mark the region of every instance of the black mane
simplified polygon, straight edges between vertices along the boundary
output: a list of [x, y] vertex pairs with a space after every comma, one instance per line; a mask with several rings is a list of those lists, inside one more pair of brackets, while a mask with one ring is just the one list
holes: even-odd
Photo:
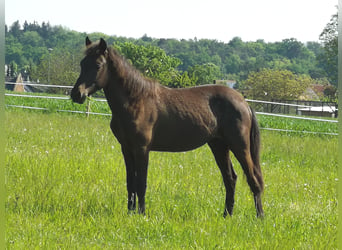
[[[109, 72], [115, 77], [112, 79], [119, 79], [119, 83], [126, 89], [129, 94], [131, 98], [137, 98], [141, 97], [154, 96], [157, 89], [160, 85], [157, 81], [146, 77], [115, 49], [111, 47], [108, 47], [105, 53]], [[95, 42], [90, 45], [86, 48], [85, 55], [88, 56], [96, 56], [98, 57], [103, 56], [99, 47], [99, 42]]]

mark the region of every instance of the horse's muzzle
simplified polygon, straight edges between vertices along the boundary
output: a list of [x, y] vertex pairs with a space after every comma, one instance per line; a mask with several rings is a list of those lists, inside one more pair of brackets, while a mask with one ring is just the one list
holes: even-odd
[[80, 104], [83, 104], [86, 99], [87, 95], [85, 93], [81, 93], [78, 87], [74, 87], [71, 92], [71, 97], [72, 101]]

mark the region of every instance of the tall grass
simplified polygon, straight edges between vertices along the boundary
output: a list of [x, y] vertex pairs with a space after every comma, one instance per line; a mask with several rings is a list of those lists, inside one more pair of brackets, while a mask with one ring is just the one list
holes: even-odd
[[146, 202], [148, 215], [127, 214], [125, 169], [119, 145], [109, 130], [109, 119], [92, 117], [88, 119], [79, 116], [6, 111], [7, 146], [6, 151], [6, 186], [7, 190], [6, 213], [6, 243], [8, 249], [130, 249], [134, 248], [147, 249], [157, 248], [174, 249], [234, 249], [336, 249], [337, 221], [337, 139], [313, 136], [290, 136], [268, 131], [262, 131], [262, 149], [261, 162], [266, 185], [263, 201], [266, 216], [263, 220], [257, 219], [252, 196], [240, 166], [233, 157], [233, 163], [239, 177], [236, 189], [236, 202], [233, 217], [223, 218], [224, 188], [219, 171], [207, 146], [185, 153], [151, 153]]

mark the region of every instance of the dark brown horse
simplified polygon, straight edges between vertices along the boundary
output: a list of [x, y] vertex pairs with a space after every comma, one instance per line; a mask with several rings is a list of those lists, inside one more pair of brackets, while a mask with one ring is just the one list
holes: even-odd
[[145, 213], [145, 198], [149, 155], [150, 151], [162, 151], [177, 152], [191, 150], [208, 143], [222, 174], [226, 192], [224, 215], [233, 213], [235, 187], [237, 176], [230, 161], [229, 150], [233, 152], [243, 169], [254, 197], [257, 216], [263, 216], [261, 197], [264, 186], [262, 174], [259, 162], [259, 151], [260, 145], [258, 124], [254, 113], [239, 93], [232, 89], [221, 85], [210, 85], [180, 89], [171, 89], [163, 86], [153, 80], [146, 78], [131, 65], [102, 39], [98, 42], [92, 43], [87, 36], [85, 56], [81, 63], [81, 73], [71, 93], [71, 97], [74, 102], [83, 103], [87, 97], [102, 88], [112, 112], [111, 129], [121, 146], [126, 166], [128, 198], [128, 210], [136, 210], [136, 196], [138, 196], [138, 213]]

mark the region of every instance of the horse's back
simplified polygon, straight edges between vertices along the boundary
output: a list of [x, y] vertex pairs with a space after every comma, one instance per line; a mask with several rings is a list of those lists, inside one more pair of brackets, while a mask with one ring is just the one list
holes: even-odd
[[193, 149], [201, 146], [216, 137], [220, 136], [220, 131], [225, 125], [228, 129], [228, 122], [235, 123], [234, 119], [240, 116], [244, 109], [239, 106], [245, 106], [243, 97], [237, 91], [222, 85], [205, 85], [197, 87], [180, 89], [173, 89], [163, 88], [160, 94], [158, 102], [158, 118], [154, 127], [152, 146], [152, 150], [161, 151], [184, 151]]

